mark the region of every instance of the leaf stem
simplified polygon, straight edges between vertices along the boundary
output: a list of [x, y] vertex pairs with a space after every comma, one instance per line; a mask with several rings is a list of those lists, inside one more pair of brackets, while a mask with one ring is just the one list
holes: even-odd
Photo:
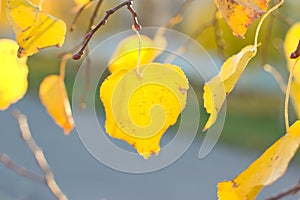
[[141, 36], [138, 30], [134, 28], [136, 27], [132, 26], [132, 28], [136, 34], [138, 38], [138, 57], [137, 61], [136, 72], [139, 78], [143, 77], [142, 76], [141, 72], [140, 71], [140, 67], [141, 51], [142, 45]]
[[284, 2], [284, 0], [280, 0], [278, 3], [269, 10], [268, 11], [265, 15], [262, 16], [261, 20], [260, 20], [256, 30], [254, 44], [254, 46], [256, 46], [257, 48], [258, 44], [258, 38], [260, 31], [262, 25], [264, 21], [268, 16], [268, 15], [282, 6]]
[[294, 74], [294, 70], [296, 66], [299, 59], [300, 58], [297, 58], [294, 63], [290, 71], [290, 73], [287, 86], [285, 98], [285, 105], [284, 109], [285, 123], [286, 131], [288, 131], [288, 130], [290, 126], [289, 127], [289, 122], [288, 107], [290, 94], [292, 81], [293, 79]]

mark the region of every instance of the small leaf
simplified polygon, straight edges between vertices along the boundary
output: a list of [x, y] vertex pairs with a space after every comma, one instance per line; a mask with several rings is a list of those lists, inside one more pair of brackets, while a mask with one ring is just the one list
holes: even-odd
[[158, 154], [160, 150], [160, 139], [169, 126], [175, 124], [179, 115], [186, 105], [186, 100], [188, 87], [188, 80], [180, 68], [169, 64], [150, 63], [139, 67], [142, 73], [142, 77], [138, 76], [134, 69], [130, 70], [123, 69], [113, 72], [102, 84], [100, 90], [100, 97], [105, 109], [106, 115], [105, 127], [107, 132], [111, 137], [126, 141], [136, 149], [139, 154], [146, 158], [150, 157], [153, 154]]
[[290, 127], [286, 134], [282, 137], [262, 154], [259, 158], [255, 161], [244, 171], [233, 180], [229, 181], [222, 182], [218, 184], [218, 196], [219, 200], [254, 200], [263, 187], [270, 185], [282, 176], [283, 176], [288, 166], [290, 161], [294, 156], [299, 147], [300, 143], [300, 121], [297, 121]]
[[224, 19], [230, 27], [234, 35], [243, 39], [249, 25], [253, 23], [254, 20], [258, 18], [267, 11], [268, 4], [268, 0], [233, 0], [235, 1], [229, 0], [215, 0], [215, 3], [218, 8], [219, 11]]
[[8, 17], [15, 33], [17, 42], [19, 46], [18, 57], [29, 56], [36, 53], [44, 48], [53, 46], [60, 47], [64, 42], [66, 31], [66, 26], [64, 22], [53, 17], [42, 11], [27, 0], [8, 0], [7, 5], [7, 9]]
[[204, 92], [203, 96], [204, 102], [204, 106], [207, 112], [210, 116], [204, 128], [205, 131], [212, 126], [215, 122], [217, 118], [218, 113], [222, 106], [225, 100], [227, 95], [232, 91], [234, 87], [248, 63], [256, 54], [256, 46], [250, 45], [243, 48], [239, 53], [234, 55], [226, 60], [221, 68], [220, 74], [216, 76], [204, 85]]
[[[112, 74], [115, 70], [125, 69], [133, 69], [137, 67], [138, 57], [139, 38], [135, 35], [133, 35], [126, 38], [120, 42], [109, 62], [109, 69]], [[155, 59], [164, 49], [167, 45], [166, 39], [163, 37], [157, 37], [153, 40], [145, 35], [141, 35], [141, 42], [140, 61], [140, 65], [149, 63]]]
[[56, 75], [50, 75], [43, 80], [40, 86], [39, 94], [40, 98], [41, 101], [46, 108], [50, 116], [54, 119], [57, 124], [58, 125], [64, 129], [65, 134], [68, 134], [74, 127], [74, 121], [73, 121], [71, 109], [64, 83], [63, 79], [60, 76]]
[[22, 98], [25, 94], [27, 90], [28, 83], [27, 78], [28, 74], [27, 57], [22, 58], [18, 58], [17, 55], [18, 46], [16, 42], [12, 40], [6, 39], [0, 39], [0, 97], [0, 110], [4, 110], [8, 108], [11, 104], [16, 102]]

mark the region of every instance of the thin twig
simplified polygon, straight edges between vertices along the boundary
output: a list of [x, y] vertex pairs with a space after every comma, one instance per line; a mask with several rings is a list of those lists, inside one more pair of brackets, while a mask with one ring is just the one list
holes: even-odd
[[[170, 55], [165, 59], [165, 63], [170, 63], [178, 56], [186, 52], [187, 51], [187, 47], [192, 40], [188, 39], [184, 41], [183, 44], [174, 51], [176, 53], [174, 53]], [[212, 26], [213, 21], [214, 19], [211, 20], [201, 25], [190, 37], [192, 38], [196, 38], [206, 29]]]
[[126, 1], [107, 11], [106, 10], [106, 14], [98, 24], [86, 34], [83, 44], [81, 48], [77, 53], [73, 55], [73, 59], [76, 60], [80, 59], [84, 52], [89, 42], [93, 36], [99, 29], [100, 28], [106, 24], [109, 17], [121, 8], [126, 6], [129, 11], [131, 14], [134, 22], [133, 25], [136, 30], [140, 30], [141, 28], [140, 24], [138, 23], [137, 14], [133, 8], [132, 3], [133, 5], [133, 0], [128, 0]]
[[70, 32], [71, 30], [71, 32], [75, 30], [76, 26], [76, 24], [80, 16], [85, 9], [91, 4], [93, 0], [90, 0], [90, 1], [81, 6], [77, 12], [71, 24]]
[[47, 162], [47, 161], [43, 153], [41, 148], [37, 145], [34, 139], [32, 138], [26, 116], [22, 114], [18, 111], [13, 111], [13, 115], [18, 121], [21, 134], [22, 137], [24, 141], [27, 145], [33, 154], [38, 165], [42, 171], [43, 171], [47, 187], [48, 187], [57, 200], [67, 200], [67, 198], [63, 192], [61, 190], [55, 181], [53, 173]]
[[168, 21], [164, 27], [165, 28], [170, 28], [174, 26], [180, 22], [181, 22], [182, 16], [186, 8], [194, 1], [196, 0], [185, 0], [185, 1], [180, 7], [177, 13]]
[[300, 180], [294, 187], [278, 194], [277, 195], [266, 199], [267, 200], [278, 200], [290, 195], [294, 195], [300, 191]]
[[0, 153], [0, 161], [4, 166], [20, 175], [21, 176], [23, 176], [39, 183], [44, 184], [46, 183], [46, 181], [44, 177], [34, 172], [30, 171], [23, 167], [15, 163], [5, 154]]
[[287, 86], [286, 85], [284, 80], [280, 73], [272, 66], [268, 64], [265, 64], [263, 68], [264, 70], [272, 75], [277, 82], [282, 92], [285, 93], [286, 91]]
[[104, 0], [99, 0], [96, 5], [94, 10], [91, 16], [90, 21], [87, 32], [85, 33], [88, 33], [93, 27], [95, 20], [97, 16], [98, 11], [99, 13], [99, 9], [100, 9], [102, 4]]
[[225, 41], [223, 36], [223, 32], [219, 25], [219, 21], [217, 17], [217, 12], [218, 12], [216, 9], [212, 22], [213, 28], [214, 26], [216, 41], [218, 54], [223, 60], [225, 57]]

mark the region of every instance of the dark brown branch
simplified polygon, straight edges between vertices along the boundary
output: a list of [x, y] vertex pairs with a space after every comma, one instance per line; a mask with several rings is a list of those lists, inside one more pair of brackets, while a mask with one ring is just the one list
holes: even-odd
[[107, 11], [106, 10], [106, 14], [98, 24], [86, 34], [83, 44], [81, 48], [77, 53], [73, 55], [73, 59], [76, 60], [80, 59], [83, 54], [86, 47], [93, 36], [100, 28], [106, 24], [109, 17], [121, 8], [126, 6], [129, 11], [131, 14], [134, 22], [133, 24], [133, 28], [137, 30], [140, 30], [141, 28], [140, 24], [138, 23], [137, 14], [133, 8], [132, 6], [133, 2], [133, 0], [128, 0], [126, 1]]
[[57, 200], [67, 200], [67, 198], [61, 190], [57, 184], [54, 178], [51, 168], [50, 168], [44, 155], [41, 148], [37, 145], [34, 139], [32, 138], [26, 116], [22, 114], [18, 111], [13, 111], [13, 115], [18, 121], [21, 134], [22, 137], [24, 141], [27, 145], [33, 154], [38, 165], [43, 172], [44, 173], [45, 183]]
[[300, 180], [293, 188], [289, 189], [288, 190], [278, 194], [279, 195], [277, 195], [273, 197], [268, 198], [265, 200], [278, 200], [290, 195], [294, 195], [300, 191]]
[[45, 184], [46, 182], [45, 178], [42, 176], [38, 174], [28, 170], [25, 168], [13, 162], [7, 155], [3, 154], [0, 153], [0, 161], [4, 166], [20, 175], [40, 183]]

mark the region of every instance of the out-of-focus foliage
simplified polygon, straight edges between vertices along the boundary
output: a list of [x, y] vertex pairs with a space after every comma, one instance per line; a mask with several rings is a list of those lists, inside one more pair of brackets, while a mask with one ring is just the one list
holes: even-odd
[[21, 99], [25, 94], [27, 90], [28, 81], [27, 80], [28, 71], [28, 67], [26, 63], [27, 61], [27, 57], [21, 58], [17, 57], [18, 46], [16, 42], [12, 40], [6, 39], [0, 39], [0, 97], [0, 110], [4, 110], [10, 106], [10, 104], [14, 103]]

